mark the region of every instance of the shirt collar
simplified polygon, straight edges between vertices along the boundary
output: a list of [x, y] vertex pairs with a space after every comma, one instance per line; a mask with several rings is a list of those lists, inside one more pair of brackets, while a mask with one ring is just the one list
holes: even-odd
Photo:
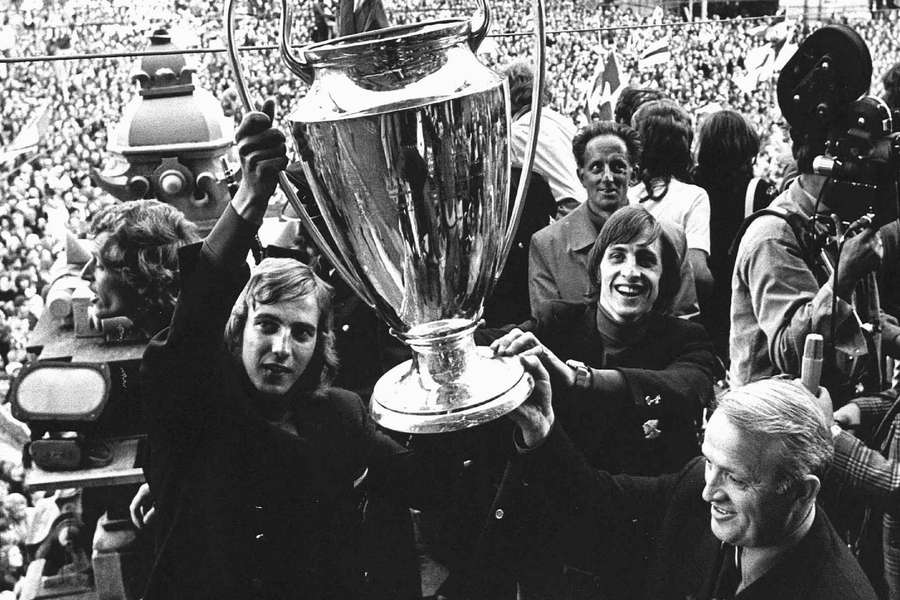
[[[791, 200], [807, 217], [813, 216], [816, 207], [816, 196], [802, 186], [801, 182], [802, 176], [799, 176], [793, 180], [788, 188], [788, 193]], [[820, 205], [820, 209], [823, 207]]]

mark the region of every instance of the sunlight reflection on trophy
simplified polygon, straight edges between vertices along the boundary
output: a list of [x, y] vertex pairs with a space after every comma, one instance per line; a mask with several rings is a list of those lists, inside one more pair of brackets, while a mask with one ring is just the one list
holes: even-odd
[[[487, 34], [491, 15], [485, 0], [479, 0], [483, 21], [477, 26], [468, 19], [445, 19], [360, 33], [305, 46], [295, 54], [290, 45], [291, 15], [286, 0], [282, 0], [281, 55], [288, 67], [311, 87], [289, 116], [296, 145], [304, 150], [303, 168], [332, 241], [319, 233], [283, 172], [279, 184], [313, 240], [351, 288], [391, 327], [391, 333], [411, 347], [413, 357], [385, 373], [374, 386], [371, 407], [374, 420], [386, 428], [413, 433], [436, 433], [463, 429], [496, 419], [517, 407], [530, 395], [534, 383], [516, 358], [492, 357], [488, 349], [476, 347], [473, 336], [486, 299], [500, 276], [521, 215], [537, 137], [544, 72], [544, 0], [535, 0], [535, 78], [531, 116], [531, 134], [513, 207], [509, 207], [510, 162], [508, 140], [510, 123], [509, 92], [506, 79], [480, 63], [474, 53]], [[233, 0], [226, 0], [228, 55], [239, 93], [247, 111], [253, 107], [243, 81], [234, 36]]]

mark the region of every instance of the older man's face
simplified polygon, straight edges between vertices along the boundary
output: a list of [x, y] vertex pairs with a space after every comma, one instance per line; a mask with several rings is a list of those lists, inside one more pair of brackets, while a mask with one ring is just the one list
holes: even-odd
[[578, 175], [588, 194], [587, 207], [593, 220], [603, 220], [620, 208], [627, 205], [627, 192], [632, 173], [632, 167], [625, 142], [616, 135], [603, 134], [590, 139], [585, 148], [582, 165], [578, 170]]
[[756, 436], [749, 435], [736, 427], [720, 412], [715, 412], [708, 423], [702, 450], [706, 460], [705, 485], [701, 497], [710, 504], [712, 533], [719, 539], [736, 546], [751, 547], [766, 547], [776, 545], [783, 541], [796, 525], [801, 503], [797, 495], [788, 492], [782, 493], [777, 490], [774, 478], [779, 457], [778, 453]]

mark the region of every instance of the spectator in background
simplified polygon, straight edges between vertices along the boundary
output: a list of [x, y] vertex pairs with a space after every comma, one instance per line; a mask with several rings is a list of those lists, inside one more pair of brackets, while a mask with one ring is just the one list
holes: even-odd
[[149, 336], [155, 335], [170, 321], [179, 289], [177, 270], [177, 252], [180, 247], [199, 240], [195, 225], [187, 220], [178, 209], [155, 200], [138, 200], [117, 205], [115, 209], [102, 214], [100, 222], [93, 227], [100, 231], [94, 241], [98, 247], [97, 252], [83, 269], [82, 276], [91, 282], [91, 287], [97, 296], [98, 318], [126, 315], [135, 326]]
[[747, 120], [737, 111], [725, 110], [711, 114], [705, 119], [698, 138], [697, 153], [697, 165], [694, 175], [694, 182], [708, 193], [710, 208], [710, 248], [709, 263], [713, 281], [713, 292], [701, 300], [701, 321], [711, 335], [718, 355], [727, 367], [728, 361], [728, 334], [730, 327], [731, 281], [734, 262], [731, 246], [744, 219], [754, 212], [768, 206], [778, 193], [772, 182], [753, 176], [753, 163], [759, 151], [759, 137]]
[[614, 120], [618, 123], [631, 126], [634, 113], [644, 104], [649, 102], [666, 98], [666, 95], [658, 89], [627, 86], [622, 90], [617, 101], [614, 113]]
[[14, 592], [13, 598], [17, 598], [21, 591], [20, 586], [20, 582], [25, 573], [25, 563], [22, 551], [19, 545], [15, 544], [7, 544], [0, 547], [0, 589], [4, 592]]
[[[532, 316], [539, 315], [542, 304], [552, 300], [582, 302], [589, 296], [592, 287], [588, 264], [590, 252], [599, 232], [610, 215], [627, 204], [628, 187], [632, 179], [634, 162], [641, 153], [641, 140], [636, 132], [628, 126], [610, 122], [595, 122], [579, 130], [573, 141], [572, 148], [582, 185], [588, 193], [588, 199], [565, 217], [537, 232], [532, 238], [529, 257], [529, 291]], [[693, 279], [686, 256], [684, 235], [677, 226], [665, 221], [660, 223], [671, 237], [680, 258], [681, 272], [681, 287], [671, 308], [677, 315], [688, 315], [697, 313]]]
[[693, 136], [691, 117], [676, 102], [669, 100], [657, 100], [642, 104], [632, 117], [633, 125], [640, 134], [643, 146], [639, 161], [639, 183], [629, 190], [628, 195], [630, 204], [641, 204], [655, 216], [673, 222], [684, 231], [687, 242], [687, 256], [692, 269], [698, 298], [702, 299], [711, 293], [713, 282], [708, 263], [710, 248], [709, 198], [705, 190], [689, 183], [693, 166], [691, 147]]
[[[577, 166], [570, 147], [576, 130], [572, 120], [550, 108], [550, 91], [545, 87], [540, 102], [542, 106], [539, 131], [535, 152], [533, 171], [541, 175], [549, 186], [557, 206], [556, 217], [563, 217], [586, 200], [586, 193], [576, 174]], [[515, 62], [506, 66], [502, 71], [509, 83], [512, 120], [510, 135], [512, 165], [521, 169], [530, 131], [530, 115], [534, 77], [530, 66], [523, 62]]]

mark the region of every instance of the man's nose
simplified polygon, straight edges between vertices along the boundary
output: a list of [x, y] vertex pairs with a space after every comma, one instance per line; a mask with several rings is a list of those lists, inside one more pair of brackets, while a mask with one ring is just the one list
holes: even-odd
[[272, 343], [272, 352], [277, 355], [281, 356], [285, 356], [289, 353], [290, 343], [290, 332], [289, 328], [281, 328], [274, 336]]
[[614, 179], [613, 173], [609, 166], [604, 166], [600, 176], [603, 181], [610, 181]]
[[704, 501], [711, 502], [715, 499], [721, 499], [721, 489], [719, 481], [718, 471], [713, 468], [708, 467], [705, 476], [705, 483], [701, 495]]
[[622, 273], [625, 277], [630, 278], [639, 278], [641, 274], [636, 261], [633, 256], [627, 256], [622, 265]]
[[96, 257], [92, 257], [85, 265], [80, 273], [81, 279], [92, 282], [94, 281], [94, 274], [97, 262]]

